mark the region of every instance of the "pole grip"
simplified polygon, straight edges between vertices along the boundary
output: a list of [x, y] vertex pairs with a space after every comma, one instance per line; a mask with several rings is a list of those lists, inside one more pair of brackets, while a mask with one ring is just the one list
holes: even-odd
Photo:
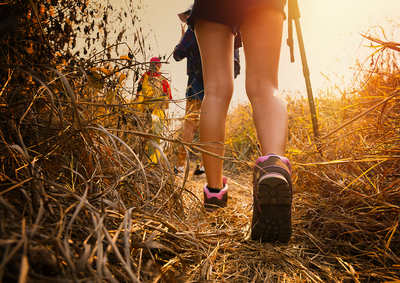
[[290, 57], [291, 63], [295, 62], [294, 53], [294, 48], [293, 31], [293, 24], [292, 20], [289, 20], [288, 23], [288, 32], [287, 45], [289, 46], [290, 52]]

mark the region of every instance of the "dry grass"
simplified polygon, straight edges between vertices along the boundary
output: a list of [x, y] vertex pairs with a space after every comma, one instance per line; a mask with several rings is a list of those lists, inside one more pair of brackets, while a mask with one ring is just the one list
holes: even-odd
[[71, 90], [71, 81], [60, 73], [53, 72], [47, 84], [34, 93], [24, 88], [3, 87], [1, 94], [0, 205], [0, 277], [3, 282], [375, 282], [400, 282], [399, 189], [400, 128], [399, 97], [396, 73], [391, 72], [366, 85], [375, 91], [357, 91], [341, 100], [328, 97], [317, 99], [321, 137], [317, 147], [313, 140], [307, 102], [301, 99], [289, 98], [289, 138], [287, 154], [292, 161], [294, 169], [293, 238], [287, 245], [263, 244], [249, 240], [249, 225], [252, 214], [251, 163], [259, 154], [248, 107], [239, 105], [230, 121], [227, 142], [230, 149], [227, 155], [226, 174], [229, 178], [230, 194], [229, 207], [214, 213], [206, 213], [203, 208], [201, 190], [205, 180], [197, 177], [180, 178], [172, 174], [170, 163], [175, 146], [174, 133], [166, 133], [166, 154], [158, 164], [148, 163], [145, 147], [149, 135], [146, 119], [133, 105], [116, 96], [110, 101], [93, 103], [89, 97], [92, 89], [88, 86]]

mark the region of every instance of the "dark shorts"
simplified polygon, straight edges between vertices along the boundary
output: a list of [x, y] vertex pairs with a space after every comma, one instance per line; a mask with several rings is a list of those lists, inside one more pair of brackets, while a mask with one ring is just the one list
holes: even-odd
[[188, 75], [188, 81], [186, 93], [186, 98], [190, 100], [194, 99], [197, 100], [203, 100], [204, 96], [204, 87], [203, 80], [198, 78], [196, 74], [190, 72]]
[[243, 14], [243, 13], [255, 7], [263, 5], [267, 5], [282, 12], [286, 20], [286, 15], [284, 11], [286, 0], [195, 0], [191, 14], [187, 21], [189, 26], [194, 30], [194, 19], [197, 18], [219, 23], [230, 27], [235, 34], [239, 32]]

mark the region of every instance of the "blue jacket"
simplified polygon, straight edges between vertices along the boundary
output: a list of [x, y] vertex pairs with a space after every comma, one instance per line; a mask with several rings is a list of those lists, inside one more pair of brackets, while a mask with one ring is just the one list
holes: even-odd
[[174, 49], [173, 56], [176, 61], [180, 61], [187, 57], [187, 75], [191, 72], [197, 73], [201, 68], [201, 58], [199, 49], [195, 35], [193, 31], [189, 27], [185, 33], [182, 39], [179, 43]]

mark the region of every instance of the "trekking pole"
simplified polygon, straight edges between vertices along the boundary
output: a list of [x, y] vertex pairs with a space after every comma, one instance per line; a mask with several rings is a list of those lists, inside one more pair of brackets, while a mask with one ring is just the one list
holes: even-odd
[[317, 115], [312, 91], [310, 79], [310, 74], [308, 66], [305, 52], [303, 39], [299, 20], [300, 16], [299, 6], [297, 0], [288, 0], [288, 36], [287, 43], [290, 49], [291, 62], [294, 63], [293, 42], [293, 30], [292, 21], [294, 21], [296, 29], [299, 46], [303, 69], [303, 73], [305, 80], [306, 85], [309, 104], [311, 114], [311, 118], [313, 127], [314, 139], [318, 141], [319, 135], [319, 131], [318, 126]]

